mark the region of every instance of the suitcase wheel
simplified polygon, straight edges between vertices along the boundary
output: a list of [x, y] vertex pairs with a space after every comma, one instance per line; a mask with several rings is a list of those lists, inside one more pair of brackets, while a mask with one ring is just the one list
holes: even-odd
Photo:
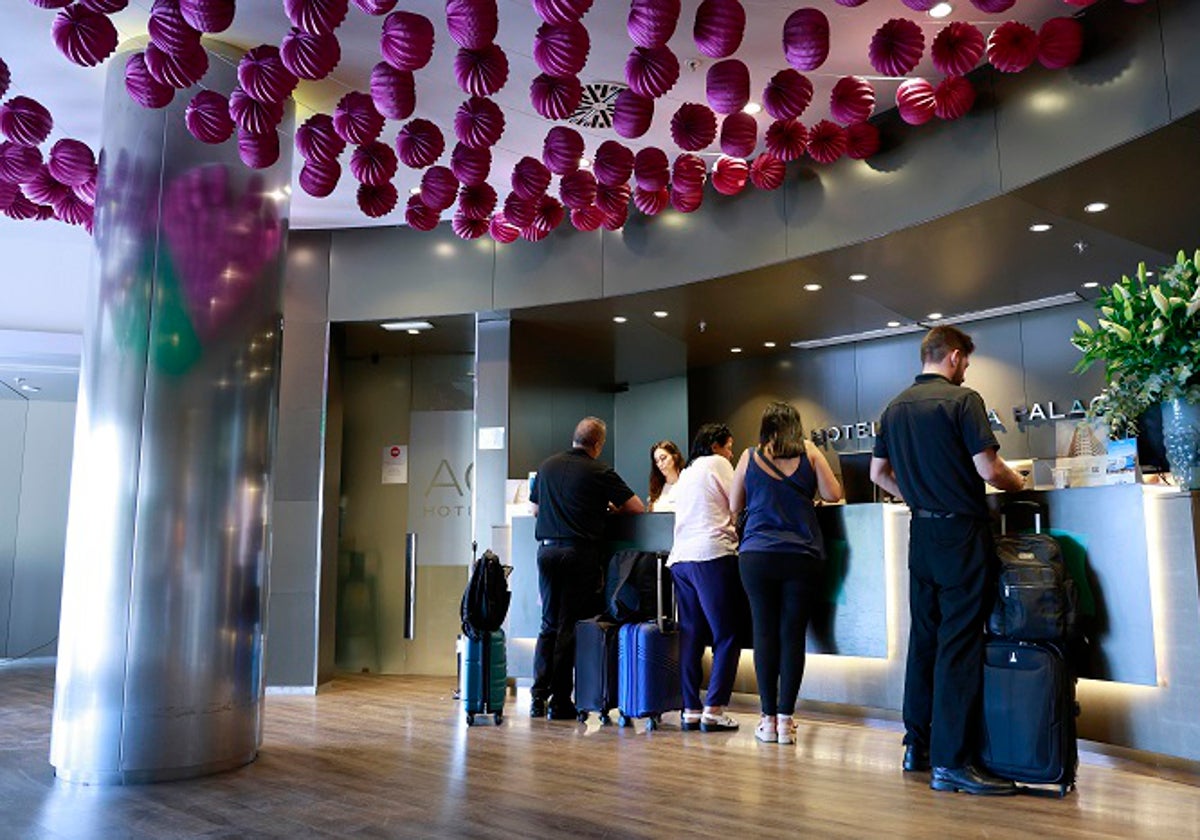
[[589, 717], [589, 712], [581, 710], [577, 714], [577, 719], [579, 723], [586, 723]]
[[645, 727], [647, 732], [658, 730], [660, 723], [660, 718], [657, 716], [652, 716], [647, 719]]
[[475, 717], [474, 713], [468, 712], [466, 714], [466, 720], [468, 727], [474, 725]]
[[602, 712], [599, 714], [599, 718], [601, 726], [608, 726], [612, 724], [612, 720], [608, 712]]
[[618, 718], [618, 725], [623, 728], [632, 726], [632, 719], [621, 713]]
[[1070, 791], [1074, 789], [1074, 784], [1063, 784], [1059, 786], [1059, 794], [1060, 798], [1065, 798]]
[[500, 725], [503, 720], [503, 712], [496, 712], [493, 717], [495, 725]]

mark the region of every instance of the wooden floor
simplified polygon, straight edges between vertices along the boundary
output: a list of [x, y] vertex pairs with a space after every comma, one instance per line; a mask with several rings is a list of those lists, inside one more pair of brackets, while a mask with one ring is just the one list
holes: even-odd
[[1200, 779], [1085, 752], [1077, 791], [1064, 800], [1036, 796], [990, 799], [931, 792], [926, 777], [901, 774], [898, 725], [803, 716], [796, 746], [758, 744], [751, 735], [755, 717], [750, 708], [736, 709], [744, 729], [734, 734], [681, 733], [673, 720], [658, 732], [529, 720], [524, 690], [510, 703], [502, 725], [467, 728], [449, 679], [346, 676], [315, 697], [275, 696], [267, 698], [265, 740], [259, 760], [245, 768], [205, 779], [132, 787], [86, 787], [56, 781], [48, 762], [53, 670], [47, 663], [0, 664], [0, 838], [462, 837], [467, 838], [783, 837], [913, 838], [1153, 838], [1200, 837]]

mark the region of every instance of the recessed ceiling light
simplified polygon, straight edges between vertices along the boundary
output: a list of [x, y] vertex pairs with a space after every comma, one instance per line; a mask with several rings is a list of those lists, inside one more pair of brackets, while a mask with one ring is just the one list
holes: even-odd
[[803, 289], [806, 291], [813, 292], [821, 290], [822, 287], [821, 284], [815, 283], [808, 283], [803, 286]]
[[414, 186], [409, 190], [409, 194], [415, 196], [421, 194], [421, 188], [418, 184], [418, 186]]
[[928, 15], [933, 18], [940, 19], [945, 17], [952, 13], [953, 7], [949, 2], [939, 2], [928, 10]]
[[31, 393], [35, 393], [40, 392], [41, 388], [38, 386], [31, 385], [24, 383], [19, 386], [21, 390], [27, 392]]
[[746, 114], [755, 115], [762, 111], [762, 107], [759, 103], [750, 101], [742, 109]]
[[886, 322], [889, 328], [893, 328], [901, 326], [901, 322], [899, 321], [894, 320]]
[[627, 318], [624, 316], [614, 316], [612, 320], [615, 323], [619, 324], [623, 324], [627, 322]]
[[664, 310], [657, 310], [653, 312], [654, 317], [662, 319], [668, 317], [669, 313]]
[[854, 273], [849, 275], [849, 280], [853, 282], [860, 282], [864, 281], [868, 279], [868, 275], [864, 273]]
[[942, 313], [938, 312], [934, 312], [927, 315], [927, 319], [932, 321], [935, 320], [939, 320], [944, 317]]
[[740, 347], [730, 347], [730, 352], [735, 354], [740, 353], [742, 352], [742, 348]]
[[405, 331], [411, 335], [419, 335], [421, 332], [421, 330], [413, 328], [411, 328]]
[[1104, 202], [1092, 202], [1084, 206], [1084, 211], [1090, 213], [1097, 213], [1102, 212], [1108, 209], [1109, 205]]
[[584, 169], [589, 168], [591, 164], [590, 160], [586, 157], [581, 157], [579, 160], [579, 166]]
[[1029, 231], [1037, 233], [1046, 232], [1052, 229], [1053, 225], [1049, 223], [1036, 223], [1029, 226]]
[[420, 320], [418, 321], [402, 321], [386, 322], [379, 325], [385, 330], [394, 332], [397, 331], [414, 331], [418, 332], [433, 329], [433, 325], [429, 321]]
[[1081, 284], [1083, 288], [1091, 289], [1096, 288], [1100, 285], [1097, 281], [1088, 281]]
[[772, 341], [766, 341], [763, 346], [766, 348], [776, 348], [776, 342]]

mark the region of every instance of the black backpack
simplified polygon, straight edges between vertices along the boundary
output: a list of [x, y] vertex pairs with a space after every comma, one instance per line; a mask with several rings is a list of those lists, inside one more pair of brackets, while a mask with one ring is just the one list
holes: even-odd
[[[626, 549], [614, 553], [610, 560], [605, 582], [605, 614], [618, 623], [630, 623], [658, 619], [658, 564], [665, 561], [667, 555], [654, 552]], [[664, 586], [663, 605], [668, 617], [672, 612], [670, 586]], [[664, 581], [669, 577], [664, 573]]]
[[1066, 569], [1060, 547], [1054, 538], [1045, 534], [1007, 534], [996, 538], [996, 549], [1001, 568], [996, 601], [988, 623], [988, 630], [991, 635], [1013, 640], [1034, 641], [1056, 641], [1070, 639], [1076, 632], [1077, 593], [1075, 582]]
[[512, 596], [506, 581], [512, 566], [504, 566], [497, 555], [487, 549], [474, 565], [471, 576], [461, 602], [462, 632], [472, 640], [481, 640], [485, 634], [499, 630], [504, 623]]

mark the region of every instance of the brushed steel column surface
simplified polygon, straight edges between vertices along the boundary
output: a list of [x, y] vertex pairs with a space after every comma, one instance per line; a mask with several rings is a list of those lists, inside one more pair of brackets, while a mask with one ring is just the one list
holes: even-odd
[[[276, 426], [283, 261], [286, 242], [291, 143], [284, 143], [280, 162], [265, 170], [251, 171], [238, 160], [236, 141], [206, 147], [187, 134], [182, 114], [193, 92], [179, 91], [168, 109], [146, 111], [132, 102], [124, 90], [122, 57], [110, 62], [95, 233], [96, 253], [87, 311], [77, 414], [50, 761], [61, 778], [88, 783], [142, 782], [198, 775], [253, 761], [262, 738], [263, 634], [270, 538], [271, 469]], [[205, 86], [226, 91], [235, 84], [233, 63], [214, 59]], [[280, 133], [290, 138], [293, 118], [290, 107]]]

